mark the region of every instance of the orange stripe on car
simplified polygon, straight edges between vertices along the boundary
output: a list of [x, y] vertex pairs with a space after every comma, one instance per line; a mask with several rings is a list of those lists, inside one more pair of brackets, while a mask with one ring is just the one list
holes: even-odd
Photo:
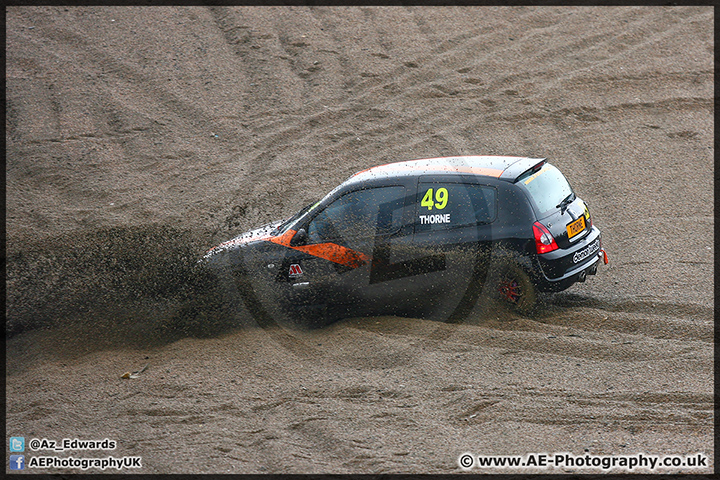
[[297, 246], [291, 246], [290, 241], [297, 232], [294, 230], [289, 230], [281, 236], [267, 238], [266, 240], [298, 251], [342, 265], [353, 268], [357, 268], [369, 262], [372, 257], [343, 246], [332, 243], [324, 243], [311, 245]]

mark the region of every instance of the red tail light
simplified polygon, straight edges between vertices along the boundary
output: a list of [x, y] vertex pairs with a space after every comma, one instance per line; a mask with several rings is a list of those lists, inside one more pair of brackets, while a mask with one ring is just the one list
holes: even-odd
[[551, 252], [559, 248], [554, 238], [546, 227], [539, 222], [535, 222], [533, 225], [533, 231], [537, 253], [540, 254]]

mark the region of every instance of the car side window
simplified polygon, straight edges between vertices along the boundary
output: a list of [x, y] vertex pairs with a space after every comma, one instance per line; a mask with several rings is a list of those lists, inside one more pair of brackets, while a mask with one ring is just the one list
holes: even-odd
[[476, 223], [481, 224], [491, 223], [495, 220], [497, 212], [497, 189], [488, 186], [472, 185], [466, 185], [468, 194], [470, 198], [470, 204], [473, 210], [474, 216]]
[[492, 223], [495, 219], [497, 211], [497, 192], [495, 188], [489, 186], [473, 184], [453, 183], [419, 182], [416, 200], [418, 214], [415, 223], [415, 232], [443, 230], [463, 226]]
[[391, 186], [365, 189], [350, 192], [340, 197], [316, 215], [310, 222], [307, 229], [310, 244], [330, 242], [342, 244], [352, 247], [372, 239], [378, 234], [383, 235], [390, 234], [398, 230], [402, 223], [402, 217], [406, 194], [404, 186]]

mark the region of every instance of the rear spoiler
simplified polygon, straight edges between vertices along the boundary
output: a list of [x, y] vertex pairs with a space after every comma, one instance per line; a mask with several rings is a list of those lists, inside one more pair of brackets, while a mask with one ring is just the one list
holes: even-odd
[[543, 167], [548, 160], [545, 158], [522, 158], [509, 166], [503, 171], [499, 178], [499, 179], [514, 183], [518, 181], [521, 177], [535, 173]]

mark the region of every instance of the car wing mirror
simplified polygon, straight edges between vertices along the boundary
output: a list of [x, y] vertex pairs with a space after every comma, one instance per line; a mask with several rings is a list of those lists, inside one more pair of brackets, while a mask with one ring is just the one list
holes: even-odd
[[307, 244], [308, 238], [307, 232], [303, 227], [297, 231], [297, 232], [292, 238], [290, 242], [290, 246], [298, 246]]

